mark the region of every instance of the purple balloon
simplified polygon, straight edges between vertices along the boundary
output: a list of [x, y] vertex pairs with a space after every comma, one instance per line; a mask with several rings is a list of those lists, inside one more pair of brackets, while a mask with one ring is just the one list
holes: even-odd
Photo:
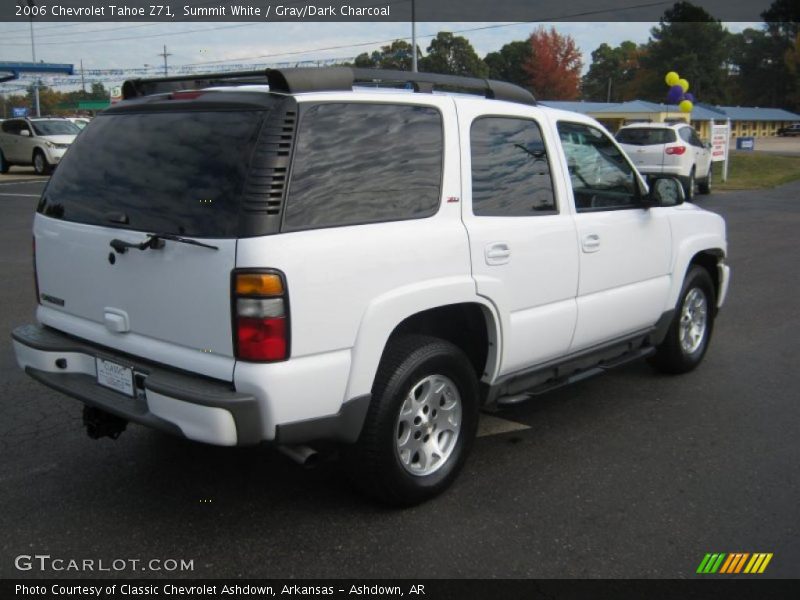
[[677, 104], [680, 100], [684, 93], [682, 88], [680, 85], [676, 85], [669, 88], [667, 95], [667, 102], [671, 104]]
[[695, 102], [695, 98], [692, 93], [688, 93], [688, 92], [684, 95], [684, 99], [694, 103]]

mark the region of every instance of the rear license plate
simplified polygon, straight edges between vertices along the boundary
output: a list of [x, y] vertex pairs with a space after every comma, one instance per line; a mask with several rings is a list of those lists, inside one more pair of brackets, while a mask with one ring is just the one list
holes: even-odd
[[96, 360], [97, 380], [98, 384], [116, 391], [131, 397], [134, 397], [133, 373], [133, 369], [113, 362], [97, 358]]

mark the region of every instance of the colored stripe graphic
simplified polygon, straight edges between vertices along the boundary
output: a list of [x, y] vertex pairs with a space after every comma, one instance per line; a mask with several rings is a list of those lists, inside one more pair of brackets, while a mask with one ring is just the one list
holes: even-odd
[[748, 553], [740, 554], [740, 558], [735, 567], [731, 567], [731, 572], [738, 574], [742, 569], [747, 559], [751, 555]]
[[727, 559], [725, 561], [720, 570], [720, 573], [727, 573], [737, 555], [733, 554], [729, 554]]
[[773, 556], [773, 553], [768, 553], [765, 558], [760, 567], [758, 571], [759, 574], [764, 572], [764, 571], [771, 560]]
[[704, 557], [697, 569], [697, 574], [738, 574], [742, 573], [747, 574], [760, 574], [764, 572], [767, 566], [773, 557], [773, 553], [707, 553]]
[[704, 557], [697, 569], [696, 573], [705, 573], [705, 569], [712, 555], [710, 553], [706, 553]]
[[697, 570], [697, 573], [710, 574], [716, 573], [726, 556], [726, 553], [707, 553]]

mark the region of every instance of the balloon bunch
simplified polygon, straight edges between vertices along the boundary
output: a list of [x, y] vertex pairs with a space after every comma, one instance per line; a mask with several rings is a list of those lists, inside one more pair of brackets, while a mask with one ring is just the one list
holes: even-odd
[[676, 71], [671, 71], [665, 75], [665, 81], [669, 88], [667, 95], [667, 102], [670, 104], [678, 104], [679, 108], [681, 112], [690, 113], [693, 108], [693, 104], [695, 100], [693, 94], [689, 93], [689, 84], [687, 80], [680, 77]]

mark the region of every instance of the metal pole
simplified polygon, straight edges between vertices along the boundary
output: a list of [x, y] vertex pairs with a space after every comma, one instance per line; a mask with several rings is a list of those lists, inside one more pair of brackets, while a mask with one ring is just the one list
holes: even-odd
[[85, 86], [84, 71], [82, 59], [80, 59], [81, 77], [82, 92], [85, 94], [86, 91]]
[[411, 8], [412, 14], [411, 13], [412, 27], [412, 72], [418, 72], [417, 57], [416, 28], [415, 17], [415, 0], [412, 0], [412, 4]]
[[[35, 112], [37, 117], [41, 116], [40, 108], [39, 87], [39, 81], [38, 76], [34, 83]], [[36, 60], [33, 21], [33, 16], [31, 13], [30, 22], [31, 43], [32, 53], [32, 60], [35, 67]], [[28, 0], [29, 8], [35, 6], [35, 0]]]
[[607, 96], [607, 103], [611, 103], [611, 95], [612, 79], [610, 78], [608, 79]]
[[160, 53], [159, 56], [163, 56], [164, 60], [164, 76], [168, 76], [168, 66], [167, 57], [172, 55], [168, 53], [167, 52], [167, 48], [165, 44], [163, 47], [163, 53]]
[[722, 181], [726, 182], [728, 178], [729, 160], [729, 151], [731, 135], [731, 121], [732, 120], [728, 119], [726, 124], [727, 128], [726, 134], [725, 153], [725, 159], [723, 163], [722, 177]]

